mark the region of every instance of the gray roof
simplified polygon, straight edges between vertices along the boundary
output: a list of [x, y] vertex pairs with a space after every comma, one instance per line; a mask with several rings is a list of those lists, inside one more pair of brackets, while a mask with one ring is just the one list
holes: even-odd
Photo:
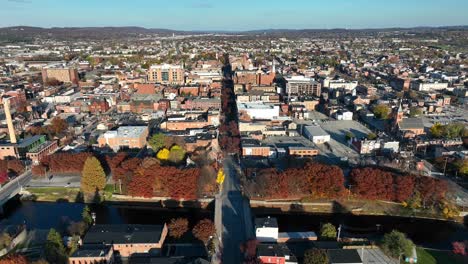
[[405, 118], [404, 120], [403, 118], [399, 124], [399, 128], [402, 130], [415, 129], [424, 129], [424, 125], [423, 120], [422, 118]]
[[85, 236], [83, 240], [84, 244], [133, 244], [158, 243], [161, 237], [163, 229], [163, 225], [127, 225], [96, 225], [92, 226]]
[[326, 131], [319, 126], [307, 126], [303, 129], [305, 129], [313, 136], [325, 136], [329, 135]]

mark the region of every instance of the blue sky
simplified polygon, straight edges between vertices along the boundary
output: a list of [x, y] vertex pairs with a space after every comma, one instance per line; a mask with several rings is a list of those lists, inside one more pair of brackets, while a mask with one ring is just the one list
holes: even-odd
[[164, 28], [182, 30], [243, 30], [281, 28], [299, 29], [304, 28], [368, 28], [430, 26], [468, 25], [468, 0], [305, 0], [145, 0], [0, 0], [0, 27], [22, 25], [48, 27], [87, 26], [140, 26], [150, 28]]

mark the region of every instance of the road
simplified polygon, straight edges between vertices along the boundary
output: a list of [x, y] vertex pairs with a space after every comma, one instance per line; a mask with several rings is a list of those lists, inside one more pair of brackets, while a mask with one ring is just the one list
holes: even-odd
[[243, 196], [240, 186], [239, 174], [241, 172], [237, 163], [230, 155], [224, 159], [223, 165], [224, 167], [225, 178], [221, 193], [217, 196], [216, 203], [221, 203], [221, 213], [222, 217], [221, 222], [221, 226], [216, 227], [222, 229], [221, 241], [222, 253], [222, 264], [228, 264], [233, 263], [237, 264], [243, 262], [243, 256], [240, 250], [241, 244], [249, 239], [254, 238], [253, 221], [250, 209], [250, 205], [248, 199]]
[[0, 189], [0, 206], [3, 206], [4, 203], [17, 194], [18, 194], [21, 187], [27, 185], [32, 178], [32, 175], [30, 170], [27, 171], [21, 175], [13, 179]]

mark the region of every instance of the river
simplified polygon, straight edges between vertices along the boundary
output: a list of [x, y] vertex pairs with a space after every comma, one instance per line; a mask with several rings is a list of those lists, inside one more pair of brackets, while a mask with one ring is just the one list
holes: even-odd
[[[343, 225], [344, 235], [364, 235], [379, 236], [394, 229], [404, 232], [417, 244], [433, 248], [450, 249], [451, 242], [456, 241], [468, 240], [468, 229], [462, 224], [444, 221], [386, 216], [361, 216], [345, 214], [321, 214], [299, 213], [266, 212], [262, 209], [253, 209], [253, 214], [260, 217], [269, 216], [278, 218], [280, 232], [293, 231], [318, 231], [321, 223], [330, 222], [336, 225]], [[175, 217], [186, 217], [193, 226], [199, 220], [206, 218], [213, 218], [213, 211], [209, 210], [178, 208], [172, 209], [160, 208], [152, 204], [144, 203], [138, 204], [122, 203], [120, 204], [92, 205], [91, 210], [96, 213], [96, 222], [100, 224], [161, 224]], [[65, 228], [67, 222], [80, 220], [84, 205], [79, 203], [58, 203], [22, 201], [10, 201], [5, 206], [5, 212], [0, 221], [0, 227], [25, 223], [31, 229], [45, 229], [54, 228], [61, 229]]]

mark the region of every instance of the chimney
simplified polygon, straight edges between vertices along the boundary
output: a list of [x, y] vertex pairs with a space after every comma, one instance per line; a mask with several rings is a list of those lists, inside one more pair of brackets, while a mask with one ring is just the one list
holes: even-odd
[[17, 142], [14, 128], [11, 114], [10, 109], [10, 98], [4, 98], [3, 101], [5, 114], [7, 123], [10, 140], [10, 141], [12, 144], [16, 144]]

